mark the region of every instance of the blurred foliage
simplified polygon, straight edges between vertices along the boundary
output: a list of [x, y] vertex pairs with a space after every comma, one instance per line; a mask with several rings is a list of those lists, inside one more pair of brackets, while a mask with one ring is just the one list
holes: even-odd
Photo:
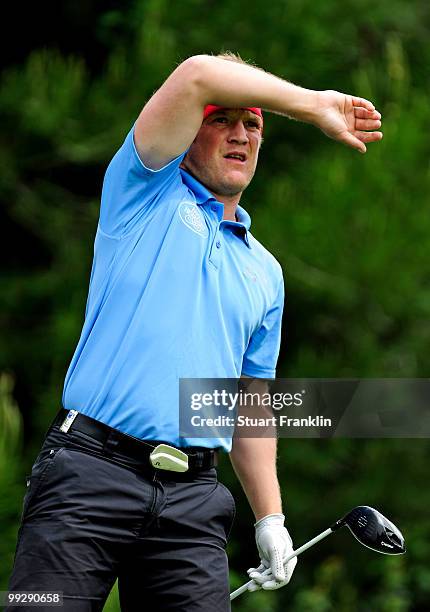
[[[427, 377], [430, 333], [429, 148], [428, 129], [430, 4], [422, 0], [383, 0], [376, 4], [370, 0], [265, 2], [186, 0], [177, 5], [165, 0], [133, 0], [118, 8], [94, 3], [79, 15], [73, 2], [62, 3], [57, 42], [31, 52], [25, 60], [3, 71], [0, 89], [0, 110], [3, 120], [0, 142], [0, 191], [4, 246], [1, 301], [2, 342], [0, 346], [0, 370], [11, 372], [0, 379], [0, 467], [1, 499], [0, 580], [5, 586], [11, 567], [23, 487], [21, 482], [60, 403], [63, 379], [82, 327], [103, 171], [145, 102], [178, 62], [193, 54], [231, 49], [275, 74], [315, 89], [338, 89], [371, 98], [384, 116], [384, 141], [370, 147], [365, 157], [331, 142], [312, 127], [267, 115], [259, 170], [242, 203], [252, 213], [254, 234], [274, 253], [284, 267], [287, 293], [283, 345], [277, 375], [303, 377]], [[279, 470], [289, 527], [297, 545], [303, 543], [356, 504], [374, 505], [398, 523], [406, 536], [408, 553], [402, 558], [386, 558], [356, 546], [348, 533], [340, 533], [306, 552], [300, 560], [292, 584], [276, 593], [245, 594], [233, 604], [236, 611], [371, 612], [429, 611], [430, 607], [430, 542], [428, 470], [430, 447], [426, 440], [280, 440]], [[246, 580], [245, 569], [256, 560], [251, 513], [225, 458], [219, 471], [237, 499], [238, 513], [229, 552], [233, 588]], [[118, 611], [116, 586], [104, 609]], [[61, 46], [61, 32], [73, 27], [65, 54]], [[24, 431], [12, 395], [13, 378], [17, 382], [14, 393], [24, 417]], [[100, 49], [108, 50], [99, 63]], [[21, 453], [21, 432], [26, 443]]]
[[21, 434], [22, 428], [21, 415], [12, 396], [14, 383], [13, 376], [6, 372], [0, 372], [0, 507], [0, 524], [1, 528], [0, 547], [1, 571], [3, 580], [5, 569], [9, 572], [13, 562], [17, 524], [20, 514], [20, 499], [24, 492], [24, 480], [19, 459], [21, 448]]

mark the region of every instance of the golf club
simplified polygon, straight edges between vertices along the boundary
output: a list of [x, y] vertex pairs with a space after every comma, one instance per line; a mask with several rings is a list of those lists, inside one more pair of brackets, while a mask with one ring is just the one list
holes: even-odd
[[[368, 506], [357, 506], [342, 518], [335, 522], [332, 526], [315, 537], [294, 551], [286, 558], [284, 563], [286, 563], [343, 526], [347, 526], [358, 541], [365, 546], [377, 552], [385, 554], [394, 555], [405, 553], [406, 549], [403, 536], [398, 528], [378, 511]], [[251, 580], [231, 593], [230, 600], [234, 599], [243, 593], [248, 590], [248, 586], [254, 582]], [[269, 567], [263, 574], [270, 574], [271, 571]]]

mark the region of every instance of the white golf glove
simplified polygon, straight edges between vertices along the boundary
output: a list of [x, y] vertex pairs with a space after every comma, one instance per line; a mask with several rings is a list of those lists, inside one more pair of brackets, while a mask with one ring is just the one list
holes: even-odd
[[253, 591], [261, 589], [270, 590], [277, 589], [287, 584], [290, 580], [297, 563], [297, 557], [293, 557], [287, 564], [285, 560], [293, 551], [292, 539], [284, 525], [285, 518], [283, 514], [270, 514], [261, 519], [255, 524], [257, 548], [260, 556], [261, 563], [260, 567], [248, 569], [248, 575], [254, 581], [249, 585], [248, 590]]

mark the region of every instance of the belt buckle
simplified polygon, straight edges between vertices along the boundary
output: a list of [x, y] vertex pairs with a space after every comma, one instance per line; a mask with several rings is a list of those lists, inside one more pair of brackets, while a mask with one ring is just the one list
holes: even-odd
[[188, 457], [185, 453], [178, 449], [165, 444], [160, 444], [154, 448], [149, 457], [150, 462], [153, 467], [158, 469], [177, 472], [185, 472], [189, 470]]

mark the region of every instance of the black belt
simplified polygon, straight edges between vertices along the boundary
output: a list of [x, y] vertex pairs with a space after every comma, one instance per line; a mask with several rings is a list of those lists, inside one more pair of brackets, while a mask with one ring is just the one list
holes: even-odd
[[[139, 461], [147, 460], [150, 467], [149, 456], [156, 446], [163, 443], [172, 446], [169, 442], [142, 440], [124, 433], [86, 415], [78, 413], [70, 426], [69, 431], [77, 431], [85, 434], [102, 443], [112, 451], [116, 450], [131, 457]], [[215, 449], [210, 449], [202, 447], [182, 447], [179, 449], [188, 456], [189, 471], [205, 470], [216, 466], [218, 462], [218, 451]], [[61, 408], [50, 427], [61, 426], [69, 411]]]

